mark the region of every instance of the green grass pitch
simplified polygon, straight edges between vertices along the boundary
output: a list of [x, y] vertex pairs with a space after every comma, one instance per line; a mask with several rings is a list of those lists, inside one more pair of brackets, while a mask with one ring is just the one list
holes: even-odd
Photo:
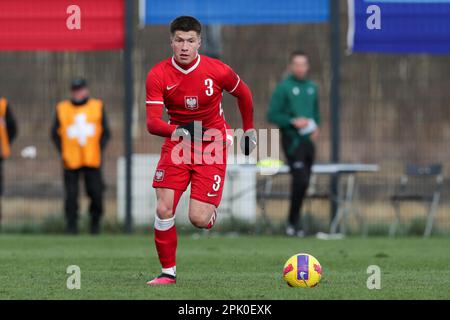
[[[427, 239], [415, 238], [347, 238], [343, 240], [326, 241], [313, 238], [299, 239], [263, 236], [241, 236], [237, 237], [215, 236], [211, 234], [197, 237], [180, 235], [177, 260], [178, 281], [176, 285], [164, 287], [148, 287], [145, 282], [160, 272], [152, 235], [102, 235], [98, 237], [83, 236], [75, 237], [59, 235], [0, 235], [0, 299], [222, 299], [450, 299], [450, 241], [448, 237]], [[306, 252], [315, 256], [321, 263], [323, 270], [322, 280], [316, 288], [290, 288], [282, 281], [282, 269], [285, 262], [292, 254]], [[81, 289], [70, 290], [66, 288], [67, 275], [66, 268], [70, 265], [78, 265], [81, 270]], [[368, 265], [378, 265], [381, 269], [381, 290], [367, 290]]]

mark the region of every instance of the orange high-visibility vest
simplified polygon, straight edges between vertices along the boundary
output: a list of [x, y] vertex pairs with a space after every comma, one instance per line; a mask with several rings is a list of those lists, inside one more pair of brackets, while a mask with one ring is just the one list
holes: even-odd
[[65, 169], [78, 169], [82, 167], [90, 167], [99, 168], [101, 164], [101, 152], [100, 139], [103, 131], [102, 124], [102, 120], [103, 104], [101, 100], [95, 99], [89, 99], [86, 104], [79, 106], [74, 105], [68, 100], [64, 100], [57, 105], [57, 115], [59, 123], [59, 134], [61, 138], [62, 159]]
[[8, 104], [6, 98], [2, 97], [0, 97], [0, 153], [1, 157], [5, 159], [9, 157], [11, 152], [10, 149], [9, 137], [8, 135], [6, 123], [6, 118], [5, 120], [7, 107]]

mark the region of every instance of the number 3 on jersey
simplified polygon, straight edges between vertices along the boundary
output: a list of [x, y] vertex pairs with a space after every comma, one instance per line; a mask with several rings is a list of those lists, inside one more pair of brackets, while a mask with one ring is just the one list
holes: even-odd
[[220, 188], [221, 181], [221, 177], [218, 175], [214, 175], [214, 183], [212, 189], [213, 187], [213, 190], [217, 192]]
[[207, 96], [212, 96], [214, 91], [213, 88], [213, 83], [212, 79], [208, 78], [207, 78], [204, 83], [205, 84], [207, 88], [205, 92]]

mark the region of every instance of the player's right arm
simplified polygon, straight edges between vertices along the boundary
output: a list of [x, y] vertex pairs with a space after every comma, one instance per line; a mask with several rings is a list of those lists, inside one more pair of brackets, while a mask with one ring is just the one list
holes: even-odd
[[162, 119], [164, 104], [163, 92], [164, 87], [162, 78], [155, 69], [152, 69], [147, 76], [146, 87], [146, 104], [147, 126], [149, 133], [163, 137], [172, 137], [172, 135], [192, 138], [193, 137], [201, 137], [204, 130], [201, 126], [196, 125], [192, 122], [178, 126], [167, 123]]
[[147, 77], [146, 84], [146, 104], [147, 126], [149, 133], [163, 137], [170, 137], [176, 128], [177, 126], [169, 124], [162, 119], [164, 104], [163, 92], [164, 88], [162, 78], [154, 68], [149, 73]]

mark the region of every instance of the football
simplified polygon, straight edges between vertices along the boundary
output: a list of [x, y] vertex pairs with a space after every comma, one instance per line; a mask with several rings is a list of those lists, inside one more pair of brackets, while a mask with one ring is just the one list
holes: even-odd
[[294, 255], [287, 260], [284, 266], [283, 273], [283, 278], [289, 286], [294, 287], [306, 287], [311, 288], [316, 286], [319, 282], [321, 278], [322, 273], [322, 269], [320, 264], [318, 260], [310, 254], [304, 253], [300, 253], [295, 255]]

